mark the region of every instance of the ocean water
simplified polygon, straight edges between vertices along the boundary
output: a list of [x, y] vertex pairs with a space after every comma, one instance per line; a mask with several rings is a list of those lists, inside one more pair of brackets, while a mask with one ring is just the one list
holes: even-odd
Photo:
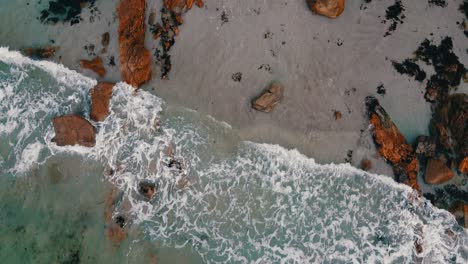
[[[287, 150], [280, 146], [241, 141], [229, 125], [188, 109], [172, 107], [159, 98], [145, 91], [136, 92], [124, 83], [116, 84], [111, 104], [111, 114], [104, 122], [97, 124], [97, 143], [94, 148], [72, 147], [58, 147], [50, 141], [54, 134], [50, 119], [60, 114], [77, 113], [89, 118], [89, 91], [97, 82], [53, 62], [33, 61], [7, 48], [0, 48], [0, 258], [3, 263], [141, 263], [156, 260], [160, 263], [455, 263], [466, 263], [468, 259], [468, 234], [448, 212], [436, 208], [405, 186], [396, 183], [388, 177], [364, 172], [345, 164], [321, 165], [294, 150]], [[127, 239], [116, 245], [106, 239], [105, 200], [113, 188], [121, 195], [112, 216], [123, 216], [126, 220]], [[157, 196], [149, 202], [138, 193], [138, 183], [143, 180], [157, 182]], [[423, 252], [418, 254], [415, 248], [415, 241], [422, 246]], [[171, 166], [171, 160], [177, 160], [181, 166]]]

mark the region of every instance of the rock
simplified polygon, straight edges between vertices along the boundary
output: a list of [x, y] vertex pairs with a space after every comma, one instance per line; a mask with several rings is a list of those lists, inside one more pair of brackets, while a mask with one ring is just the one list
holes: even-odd
[[341, 15], [344, 10], [345, 6], [345, 0], [307, 0], [307, 2], [312, 11], [313, 11], [318, 14], [331, 18], [335, 18]]
[[95, 146], [96, 141], [95, 136], [96, 131], [92, 124], [88, 121], [82, 117], [77, 115], [66, 115], [62, 116], [56, 117], [53, 120], [53, 124], [55, 132], [55, 137], [51, 140], [59, 146], [75, 145], [79, 145], [87, 147], [91, 147]]
[[415, 249], [417, 254], [421, 254], [423, 252], [423, 248], [419, 240], [415, 240], [414, 243]]
[[272, 112], [275, 107], [281, 100], [283, 96], [283, 88], [281, 84], [277, 83], [272, 83], [271, 86], [256, 99], [252, 102], [252, 107], [256, 110], [269, 113], [270, 112]]
[[118, 5], [119, 29], [118, 27], [119, 41], [120, 67], [123, 80], [129, 84], [137, 88], [147, 81], [151, 79], [151, 53], [144, 47], [145, 33], [145, 11], [146, 5], [145, 0], [121, 0]]
[[95, 72], [96, 73], [100, 76], [103, 77], [106, 73], [106, 71], [103, 65], [103, 62], [101, 58], [99, 57], [94, 58], [96, 59], [90, 60], [80, 60], [80, 64], [82, 68], [88, 69]]
[[463, 202], [456, 202], [456, 203], [452, 205], [449, 209], [449, 212], [453, 214], [458, 223], [466, 228], [468, 228], [468, 204], [464, 204]]
[[465, 157], [460, 163], [458, 169], [460, 173], [464, 174], [468, 174], [468, 157]]
[[360, 164], [361, 169], [365, 171], [369, 171], [372, 167], [372, 163], [371, 160], [367, 159], [363, 159], [361, 162], [361, 166]]
[[110, 42], [110, 36], [109, 32], [105, 32], [107, 33], [102, 34], [101, 41], [101, 43], [103, 47], [101, 51], [101, 53], [105, 53], [107, 52], [107, 48]]
[[334, 114], [334, 119], [337, 120], [341, 119], [342, 117], [342, 113], [340, 111], [336, 111], [335, 109], [333, 116]]
[[415, 149], [415, 153], [420, 157], [425, 158], [434, 157], [436, 153], [436, 146], [434, 142], [427, 136], [418, 136], [414, 144]]
[[378, 101], [375, 97], [369, 96], [366, 99], [367, 112], [369, 117], [370, 123], [373, 127], [373, 138], [379, 153], [392, 167], [397, 180], [406, 184], [419, 191], [420, 189], [417, 179], [419, 168], [418, 161], [412, 147], [407, 143], [404, 137], [383, 108], [380, 105]]
[[109, 114], [109, 105], [114, 85], [113, 83], [101, 82], [91, 89], [91, 109], [90, 118], [94, 121], [99, 122], [104, 120]]
[[114, 223], [107, 227], [106, 234], [107, 239], [113, 243], [114, 245], [118, 245], [126, 238], [127, 234], [124, 228], [120, 227], [118, 224]]
[[39, 48], [27, 48], [24, 50], [24, 54], [28, 57], [35, 59], [47, 59], [54, 56], [57, 49], [57, 47], [43, 47]]
[[152, 182], [146, 181], [141, 181], [139, 184], [139, 189], [138, 189], [140, 193], [150, 200], [152, 199], [156, 192], [156, 184]]
[[427, 164], [426, 168], [425, 179], [426, 183], [434, 185], [439, 184], [445, 183], [454, 177], [454, 173], [444, 164], [444, 162], [438, 159], [430, 159]]
[[449, 96], [448, 100], [447, 115], [448, 127], [450, 131], [450, 135], [454, 142], [454, 149], [458, 157], [464, 157], [468, 156], [468, 94], [464, 93], [457, 93]]

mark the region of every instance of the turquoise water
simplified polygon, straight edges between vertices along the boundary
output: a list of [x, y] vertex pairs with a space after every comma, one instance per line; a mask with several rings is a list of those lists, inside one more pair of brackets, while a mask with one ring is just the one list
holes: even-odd
[[[58, 147], [49, 141], [53, 135], [50, 119], [59, 114], [79, 113], [88, 118], [89, 112], [88, 90], [97, 82], [54, 63], [32, 61], [4, 48], [0, 48], [0, 255], [3, 263], [139, 263], [157, 260], [161, 263], [311, 263], [411, 263], [423, 261], [439, 263], [462, 263], [468, 261], [468, 235], [448, 212], [435, 208], [423, 199], [419, 198], [406, 186], [396, 184], [388, 177], [369, 174], [346, 165], [321, 165], [293, 150], [287, 150], [279, 146], [240, 141], [230, 126], [190, 110], [171, 107], [155, 96], [141, 90], [135, 94], [130, 86], [120, 83], [115, 87], [111, 106], [111, 115], [102, 123], [96, 124], [98, 131], [96, 147], [89, 149], [78, 147]], [[114, 187], [120, 194], [112, 215], [125, 217], [127, 237], [116, 245], [105, 236], [109, 223], [105, 221], [106, 200]], [[138, 184], [142, 179], [156, 182], [159, 188], [156, 197], [149, 202], [137, 192]], [[168, 166], [172, 158], [183, 163], [181, 170]], [[425, 250], [417, 255], [414, 245], [417, 240]], [[167, 154], [167, 146], [175, 146], [174, 158]]]

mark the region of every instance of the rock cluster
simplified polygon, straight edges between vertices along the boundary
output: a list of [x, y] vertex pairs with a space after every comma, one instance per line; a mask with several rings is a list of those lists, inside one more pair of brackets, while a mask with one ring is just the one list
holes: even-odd
[[156, 23], [155, 20], [156, 15], [153, 11], [148, 18], [148, 24], [155, 40], [159, 39], [160, 44], [160, 48], [157, 49], [155, 53], [156, 62], [161, 65], [161, 79], [167, 79], [172, 67], [171, 61], [171, 57], [169, 54], [170, 49], [175, 43], [175, 38], [179, 33], [179, 28], [184, 22], [182, 16], [182, 11], [191, 9], [194, 4], [201, 8], [205, 5], [202, 0], [163, 0], [164, 6], [161, 10], [161, 23]]
[[91, 123], [82, 117], [78, 115], [66, 115], [62, 116], [56, 117], [53, 120], [53, 125], [55, 132], [55, 136], [53, 140], [58, 146], [77, 145], [88, 147], [92, 147], [96, 144], [95, 129]]
[[24, 50], [24, 54], [29, 57], [34, 59], [38, 59], [43, 60], [41, 59], [46, 59], [50, 58], [54, 56], [56, 51], [57, 51], [57, 47], [50, 46], [48, 47], [31, 48], [27, 48]]
[[99, 122], [104, 120], [109, 114], [109, 108], [110, 100], [112, 96], [112, 93], [114, 85], [113, 83], [104, 82], [100, 82], [92, 89], [90, 93], [91, 97], [91, 107], [90, 118], [94, 121]]
[[267, 90], [263, 92], [260, 96], [253, 100], [252, 105], [252, 106], [255, 110], [264, 112], [268, 113], [272, 112], [276, 105], [282, 100], [283, 94], [283, 86], [277, 82], [273, 82]]
[[384, 109], [380, 105], [377, 99], [371, 96], [366, 98], [366, 105], [370, 123], [373, 127], [373, 137], [379, 152], [392, 167], [397, 181], [402, 182], [410, 186], [414, 189], [419, 191], [420, 189], [417, 179], [419, 167], [417, 158], [413, 149], [412, 146], [407, 143], [406, 140]]
[[103, 65], [103, 62], [101, 58], [99, 57], [97, 57], [92, 60], [80, 60], [80, 64], [82, 68], [88, 69], [94, 72], [100, 76], [103, 77], [106, 73], [106, 71]]
[[345, 6], [345, 0], [307, 0], [307, 2], [312, 11], [313, 11], [318, 14], [331, 18], [336, 18], [342, 14], [344, 10]]
[[118, 29], [119, 41], [120, 67], [123, 80], [129, 84], [137, 88], [147, 81], [151, 79], [151, 53], [144, 47], [145, 35], [145, 13], [146, 5], [145, 0], [121, 0], [119, 3], [117, 11], [118, 11], [119, 25]]

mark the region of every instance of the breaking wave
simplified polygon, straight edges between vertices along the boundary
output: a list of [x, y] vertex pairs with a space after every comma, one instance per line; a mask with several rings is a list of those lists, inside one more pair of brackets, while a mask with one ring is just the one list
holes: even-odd
[[[79, 153], [104, 165], [104, 177], [122, 191], [121, 203], [131, 206], [118, 206], [115, 213], [127, 215], [131, 225], [141, 227], [147, 239], [151, 239], [157, 246], [176, 248], [188, 247], [201, 256], [205, 262], [306, 263], [312, 262], [333, 263], [403, 263], [424, 262], [447, 263], [468, 261], [468, 235], [448, 212], [434, 208], [425, 198], [420, 198], [407, 187], [394, 182], [388, 177], [366, 173], [347, 165], [320, 165], [295, 150], [287, 150], [279, 146], [239, 141], [230, 127], [209, 117], [204, 117], [195, 112], [181, 109], [173, 111], [160, 99], [145, 91], [136, 92], [125, 83], [115, 85], [111, 106], [111, 115], [103, 122], [94, 124], [98, 130], [96, 147], [89, 149], [78, 147], [57, 147], [49, 140], [54, 136], [51, 120], [54, 116], [71, 113], [80, 113], [87, 118], [89, 114], [88, 90], [97, 82], [51, 62], [33, 61], [5, 48], [0, 48], [0, 169], [3, 177], [23, 175], [49, 158], [65, 152]], [[138, 193], [138, 184], [143, 180], [157, 182], [157, 196], [150, 201]], [[415, 244], [422, 245], [423, 252], [416, 253]]]

